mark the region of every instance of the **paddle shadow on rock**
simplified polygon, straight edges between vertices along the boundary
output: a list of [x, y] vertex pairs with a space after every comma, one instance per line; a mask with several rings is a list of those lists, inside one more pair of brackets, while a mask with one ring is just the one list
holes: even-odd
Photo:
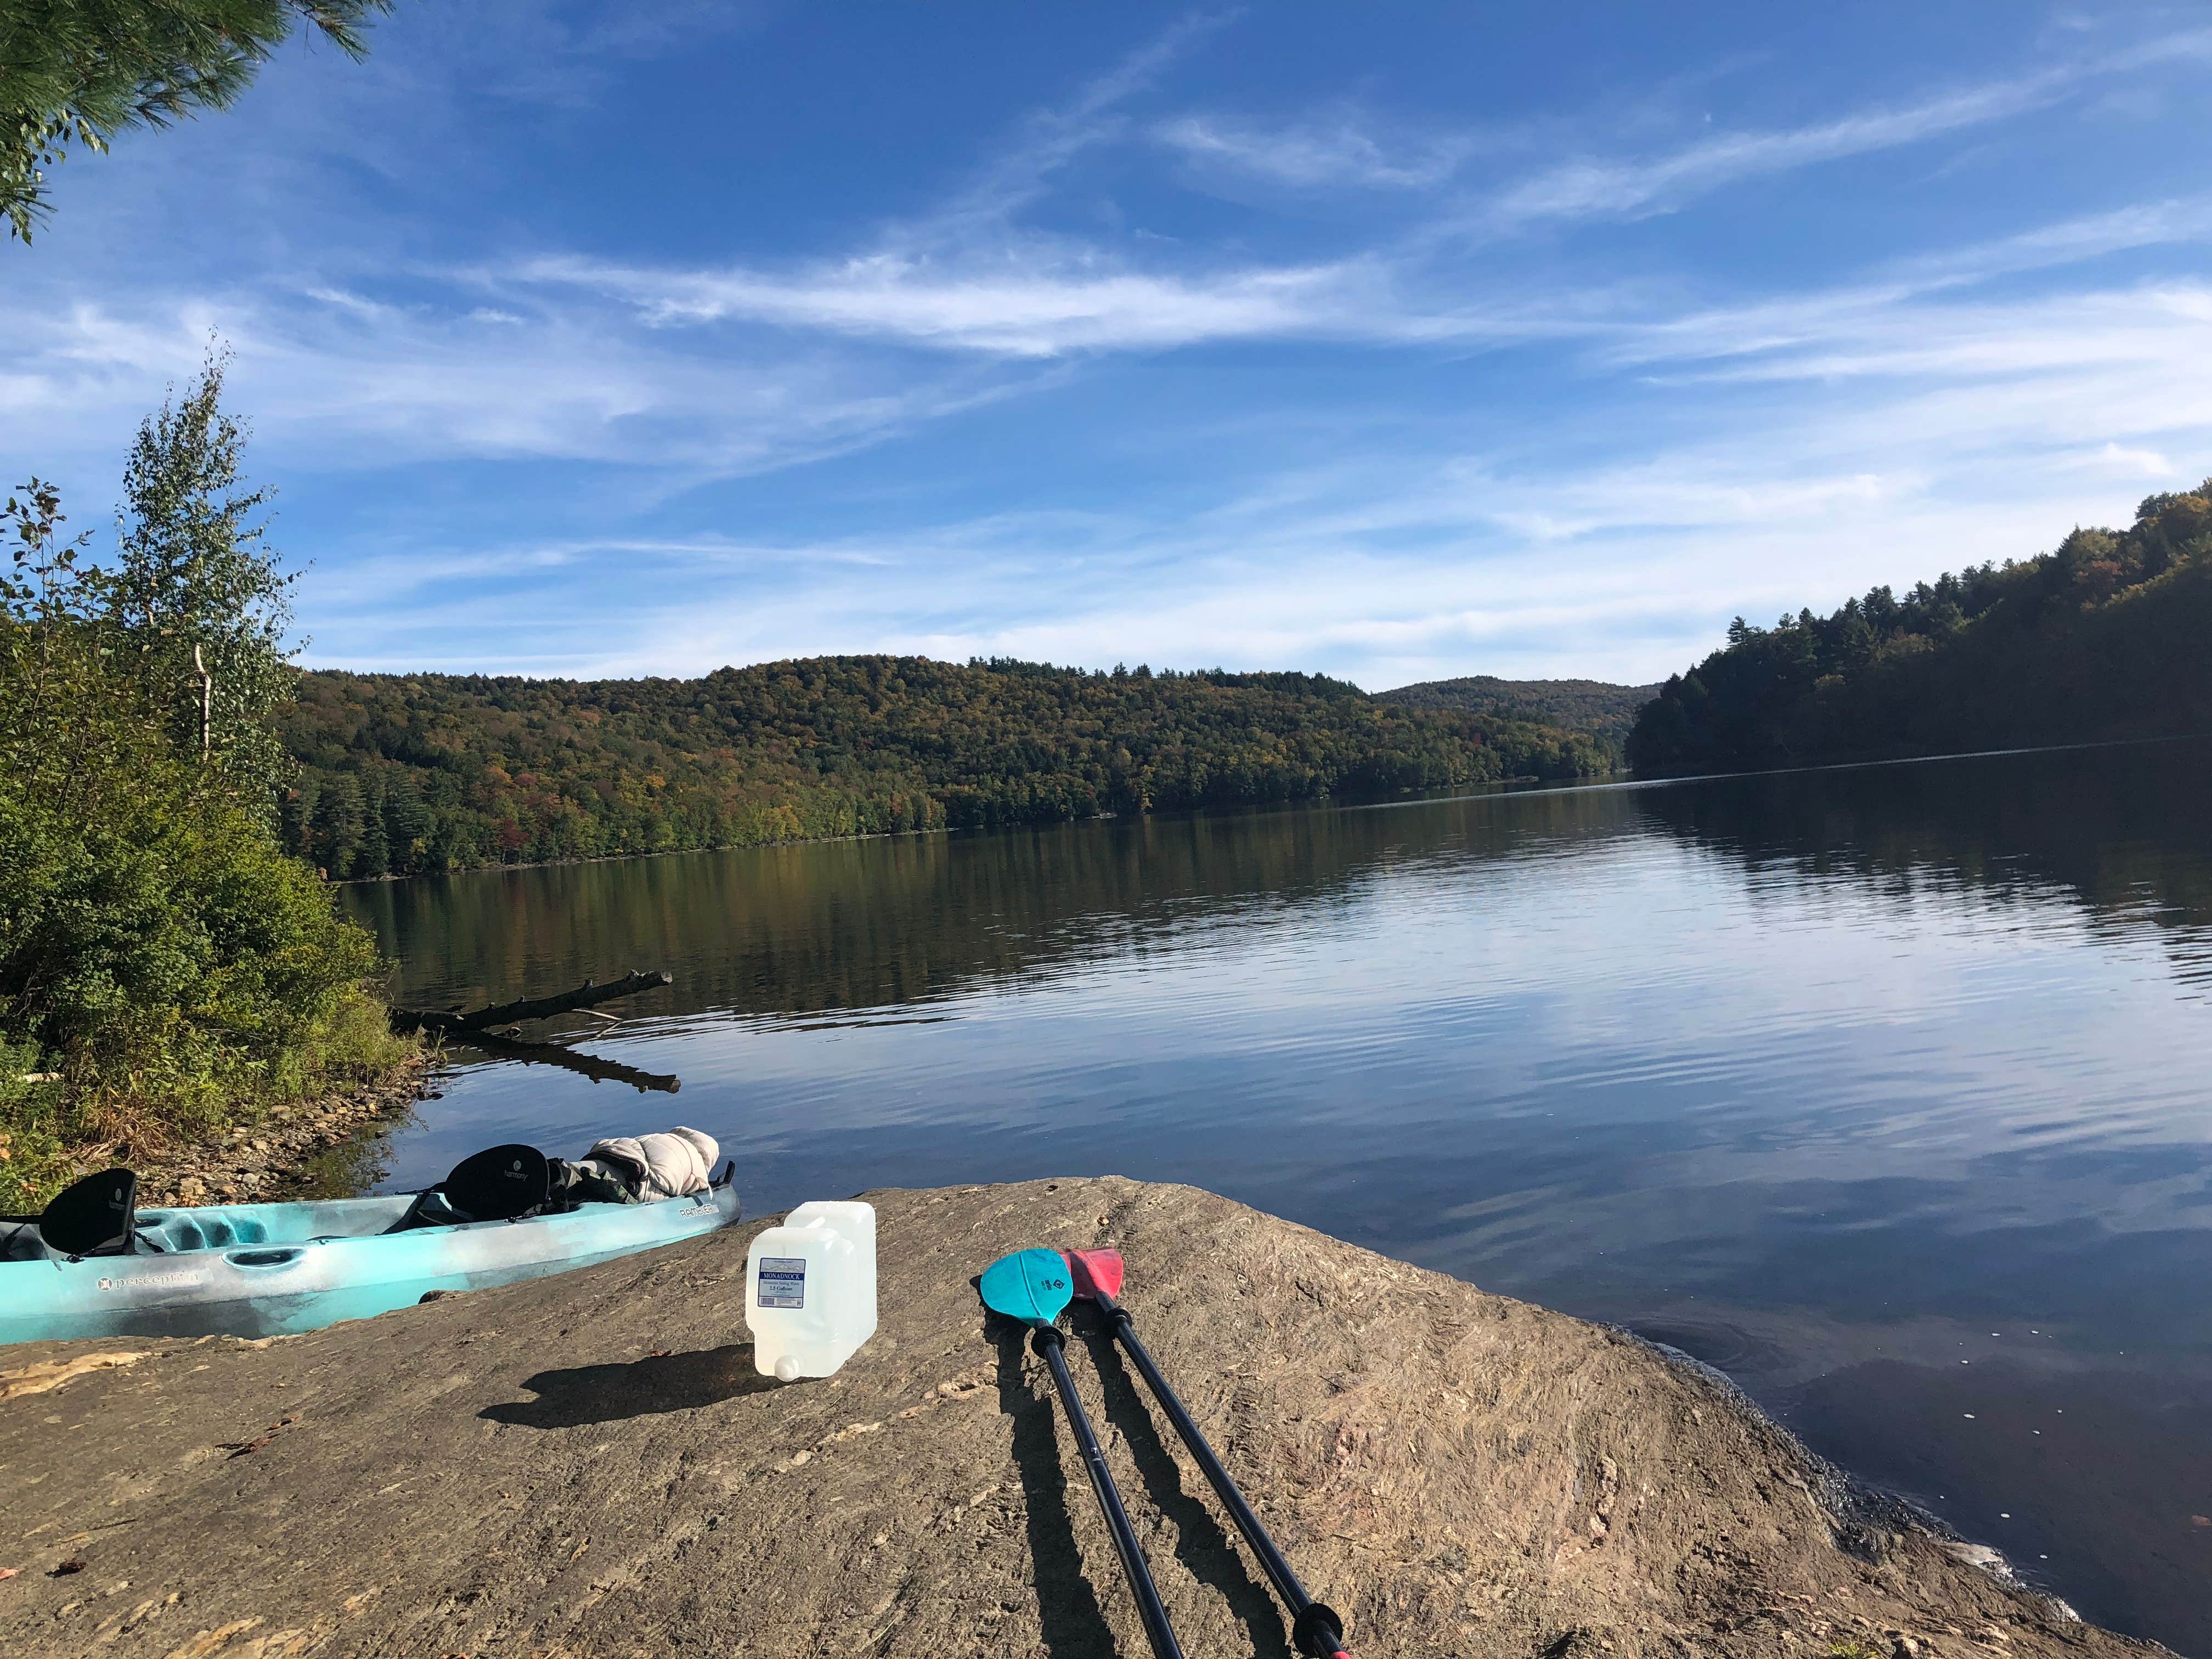
[[1254, 1581], [1238, 1552], [1206, 1501], [1184, 1488], [1181, 1467], [1164, 1443], [1146, 1399], [1125, 1368], [1120, 1349], [1109, 1332], [1097, 1328], [1101, 1321], [1083, 1319], [1077, 1332], [1097, 1367], [1109, 1422], [1120, 1431], [1152, 1503], [1176, 1529], [1176, 1557], [1196, 1579], [1218, 1591], [1245, 1628], [1257, 1659], [1293, 1659], [1285, 1617], [1269, 1588]]
[[754, 1364], [754, 1345], [746, 1342], [695, 1352], [653, 1356], [630, 1362], [544, 1371], [522, 1384], [538, 1396], [536, 1400], [494, 1405], [477, 1413], [482, 1419], [544, 1429], [556, 1429], [624, 1420], [645, 1415], [702, 1408], [729, 1399], [783, 1387], [775, 1377], [758, 1375]]
[[985, 1335], [999, 1347], [999, 1404], [1012, 1429], [1012, 1450], [1021, 1486], [1043, 1648], [1055, 1659], [1116, 1659], [1117, 1649], [1076, 1544], [1067, 1504], [1067, 1486], [1055, 1425], [1056, 1395], [1035, 1393], [1024, 1374], [1024, 1349], [1030, 1328], [993, 1314], [986, 1316]]

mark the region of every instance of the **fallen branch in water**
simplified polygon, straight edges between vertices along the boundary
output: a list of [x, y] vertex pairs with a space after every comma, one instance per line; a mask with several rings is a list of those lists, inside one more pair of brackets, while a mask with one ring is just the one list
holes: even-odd
[[391, 1009], [390, 1017], [392, 1030], [402, 1036], [426, 1030], [477, 1040], [491, 1026], [584, 1010], [601, 1003], [672, 984], [672, 975], [666, 972], [633, 971], [620, 980], [601, 986], [589, 981], [576, 989], [548, 997], [522, 1000], [472, 1012]]

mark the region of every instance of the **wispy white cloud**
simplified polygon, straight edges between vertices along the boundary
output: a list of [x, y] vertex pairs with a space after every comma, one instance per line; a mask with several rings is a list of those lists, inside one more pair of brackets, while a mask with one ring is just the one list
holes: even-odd
[[122, 437], [167, 382], [189, 377], [217, 333], [234, 349], [232, 396], [287, 463], [351, 471], [432, 460], [535, 459], [639, 465], [694, 477], [736, 476], [821, 459], [1022, 390], [1028, 381], [946, 367], [933, 375], [822, 350], [698, 354], [665, 334], [589, 307], [524, 314], [380, 303], [330, 289], [305, 292], [281, 288], [178, 299], [161, 295], [76, 306], [27, 319], [0, 380], [0, 429], [24, 447], [119, 453]]
[[2063, 464], [2080, 470], [2101, 472], [2148, 481], [2185, 484], [2193, 481], [2166, 455], [2148, 448], [2128, 447], [2109, 441], [2097, 448], [2063, 459]]
[[[1436, 264], [1429, 235], [1380, 242], [1325, 260], [1217, 262], [1208, 270], [1166, 242], [1160, 262], [1140, 267], [1122, 249], [1019, 228], [1015, 217], [1076, 153], [1122, 135], [1119, 107], [1218, 23], [1200, 18], [1085, 88], [1066, 109], [1032, 116], [1019, 143], [937, 211], [884, 228], [871, 251], [784, 270], [746, 265], [684, 269], [548, 255], [503, 273], [520, 284], [577, 287], [625, 301], [657, 326], [739, 321], [1021, 358], [1103, 351], [1158, 351], [1218, 341], [1298, 337], [1480, 346], [1577, 335], [1617, 306], [1617, 295], [1553, 290], [1535, 299], [1469, 292], [1463, 269]], [[1570, 162], [1504, 191], [1483, 211], [1500, 222], [1632, 215], [1754, 173], [1777, 173], [2024, 113], [2066, 96], [2084, 77], [2212, 53], [2212, 33], [2176, 35], [2128, 52], [1792, 130], [1724, 136], [1635, 163]], [[1332, 122], [1265, 130], [1219, 117], [1183, 116], [1152, 125], [1152, 140], [1290, 185], [1343, 183], [1413, 189], [1439, 185], [1485, 142], [1468, 132], [1408, 141], [1394, 153], [1346, 115]], [[1971, 249], [1948, 251], [1871, 273], [1858, 303], [1876, 307], [1907, 295], [2138, 247], [2203, 239], [2212, 228], [2212, 203], [2202, 198], [2139, 206], [2074, 220]], [[1686, 334], [1704, 325], [1688, 316], [1669, 325]], [[1771, 321], [1787, 315], [1788, 301], [1768, 307]]]
[[[1855, 279], [1811, 290], [1729, 305], [1690, 307], [1671, 313], [1618, 318], [1596, 349], [1601, 361], [1617, 367], [1758, 360], [1744, 374], [1826, 375], [1838, 372], [1832, 359], [1820, 356], [1847, 335], [1863, 346], [1876, 334], [1933, 349], [1955, 333], [1972, 309], [1936, 312], [1929, 302], [2000, 279], [2088, 262], [2117, 253], [2212, 242], [2212, 197], [2141, 204], [2041, 226], [2002, 239], [1881, 262]], [[2033, 333], [2046, 340], [2074, 337], [2079, 331], [2052, 318]], [[2016, 337], [2021, 332], [2007, 323], [2000, 331]]]
[[2045, 106], [2063, 94], [2068, 78], [2053, 74], [1972, 88], [1894, 109], [1856, 112], [1838, 119], [1801, 128], [1720, 134], [1657, 157], [1624, 161], [1578, 160], [1555, 166], [1497, 195], [1485, 216], [1503, 226], [1609, 217], [1627, 217], [1669, 210], [1693, 197], [1728, 184], [1903, 145]]
[[1671, 210], [1723, 185], [1914, 144], [2043, 110], [2072, 95], [2085, 81], [2172, 63], [2212, 60], [2212, 31], [2192, 31], [2164, 37], [2108, 56], [1948, 91], [1893, 106], [1865, 110], [1797, 127], [1717, 133], [1659, 155], [1622, 160], [1579, 159], [1559, 164], [1496, 194], [1479, 217], [1502, 229], [1557, 222], [1639, 216]]
[[1186, 115], [1159, 122], [1151, 128], [1152, 140], [1204, 170], [1218, 169], [1297, 189], [1346, 186], [1399, 191], [1429, 191], [1448, 181], [1484, 144], [1476, 135], [1464, 132], [1380, 137], [1354, 112], [1340, 112], [1332, 119], [1268, 126], [1224, 115]]
[[2078, 263], [2131, 250], [2212, 241], [2212, 197], [2198, 197], [2142, 203], [2038, 226], [2003, 238], [1887, 261], [1874, 268], [1875, 279], [1894, 279], [1913, 290], [1956, 285]]
[[[1045, 357], [1097, 349], [1165, 350], [1205, 341], [1322, 332], [1353, 316], [1374, 317], [1379, 272], [1365, 262], [1239, 270], [1207, 277], [1160, 275], [1114, 266], [1077, 250], [1040, 244], [955, 267], [924, 258], [878, 255], [785, 276], [736, 268], [718, 271], [651, 270], [566, 258], [533, 260], [512, 273], [524, 284], [575, 286], [622, 299], [659, 327], [733, 319], [1021, 357]], [[1393, 302], [1379, 313], [1389, 318], [1402, 309]]]
[[[1793, 307], [1789, 331], [1771, 330], [1755, 342], [1725, 313], [1706, 315], [1695, 325], [1665, 323], [1617, 349], [1620, 359], [1640, 362], [1726, 360], [1697, 373], [1705, 380], [1822, 382], [1873, 377], [1930, 386], [2130, 369], [2162, 370], [2174, 351], [2192, 352], [2212, 344], [2212, 289], [2196, 282], [2165, 282], [2009, 301], [1869, 304], [1862, 292], [1845, 291], [1826, 307], [1814, 295]], [[2163, 410], [2194, 409], [2199, 401], [2185, 394]]]
[[1091, 241], [1024, 228], [1018, 221], [1076, 156], [1127, 135], [1122, 107], [1227, 21], [1216, 15], [1191, 15], [1078, 90], [1065, 106], [1031, 112], [1002, 152], [927, 212], [881, 226], [868, 246], [845, 258], [782, 270], [744, 264], [687, 269], [546, 255], [483, 276], [486, 283], [577, 288], [623, 301], [656, 327], [735, 321], [1006, 356], [1038, 359], [1089, 350], [1167, 350], [1204, 342], [1352, 331], [1365, 337], [1403, 315], [1403, 303], [1378, 291], [1387, 275], [1373, 258], [1243, 264], [1210, 271], [1144, 269]]
[[1012, 140], [950, 197], [923, 216], [888, 227], [882, 240], [883, 252], [921, 252], [950, 245], [963, 245], [1002, 229], [1046, 191], [1054, 176], [1080, 155], [1121, 137], [1127, 128], [1119, 106], [1152, 85], [1168, 69], [1231, 21], [1223, 15], [1200, 12], [1184, 16], [1109, 70], [1090, 81], [1064, 104], [1033, 109], [1019, 124]]

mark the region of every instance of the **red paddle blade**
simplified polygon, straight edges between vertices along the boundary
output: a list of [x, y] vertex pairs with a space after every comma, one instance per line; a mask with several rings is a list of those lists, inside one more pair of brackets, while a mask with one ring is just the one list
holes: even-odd
[[1062, 1252], [1070, 1267], [1076, 1296], [1093, 1299], [1101, 1293], [1110, 1297], [1118, 1297], [1123, 1283], [1124, 1264], [1121, 1253], [1111, 1249]]

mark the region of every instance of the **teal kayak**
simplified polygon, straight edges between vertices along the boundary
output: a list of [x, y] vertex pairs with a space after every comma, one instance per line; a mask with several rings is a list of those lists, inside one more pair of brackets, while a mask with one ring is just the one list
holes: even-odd
[[10, 1238], [0, 1226], [0, 1344], [111, 1336], [276, 1335], [295, 1334], [412, 1304], [431, 1292], [465, 1291], [569, 1270], [726, 1227], [740, 1218], [736, 1188], [726, 1184], [696, 1194], [645, 1203], [587, 1203], [567, 1212], [390, 1231], [416, 1201], [406, 1194], [349, 1200], [137, 1210], [133, 1253], [72, 1259], [46, 1248], [27, 1225]]

